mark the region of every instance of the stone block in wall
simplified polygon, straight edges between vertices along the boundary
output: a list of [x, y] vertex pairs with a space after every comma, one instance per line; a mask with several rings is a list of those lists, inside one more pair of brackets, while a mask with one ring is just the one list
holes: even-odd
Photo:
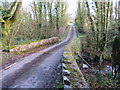
[[66, 76], [70, 76], [70, 72], [67, 70], [63, 70], [63, 75]]
[[64, 85], [70, 85], [70, 80], [65, 76], [63, 76]]

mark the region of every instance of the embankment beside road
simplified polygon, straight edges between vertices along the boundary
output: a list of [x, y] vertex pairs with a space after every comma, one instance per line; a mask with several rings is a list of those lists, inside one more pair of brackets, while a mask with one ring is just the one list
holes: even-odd
[[74, 50], [76, 53], [80, 53], [80, 42], [79, 44], [80, 40], [81, 39], [77, 38], [74, 40], [69, 44], [65, 47], [63, 55], [63, 64], [62, 62], [63, 70], [63, 78], [64, 88], [89, 88], [88, 84], [86, 82], [80, 69], [79, 70], [79, 66], [78, 66], [76, 58], [74, 56]]
[[18, 45], [11, 49], [10, 50], [11, 53], [19, 54], [25, 52], [38, 48], [49, 45], [59, 42], [57, 41], [59, 40], [58, 37], [53, 37], [51, 38], [42, 40], [34, 42], [27, 44], [22, 45]]

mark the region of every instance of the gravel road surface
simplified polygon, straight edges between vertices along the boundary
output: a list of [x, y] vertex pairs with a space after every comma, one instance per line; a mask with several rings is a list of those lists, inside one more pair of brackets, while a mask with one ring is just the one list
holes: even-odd
[[[23, 73], [22, 71], [24, 70], [19, 70], [18, 69], [19, 73], [16, 71], [15, 70], [23, 64], [21, 63], [25, 63], [23, 62], [18, 62], [15, 67], [15, 65], [9, 68], [9, 69], [5, 71], [4, 70], [2, 74], [3, 79], [1, 79], [3, 83], [2, 87], [5, 88], [53, 88], [56, 82], [57, 77], [61, 74], [61, 64], [63, 52], [65, 45], [66, 45], [78, 36], [76, 36], [76, 31], [74, 26], [72, 25], [71, 24], [70, 28], [67, 38], [61, 42], [55, 45], [58, 45], [58, 47], [56, 47], [50, 50], [45, 52], [44, 54], [40, 55], [38, 54], [41, 52], [38, 52], [32, 55], [26, 57], [27, 60], [26, 61], [30, 59], [31, 61], [31, 58], [36, 57], [34, 61], [34, 63], [25, 65], [24, 68], [25, 66], [27, 67], [26, 70], [25, 69]], [[66, 41], [68, 40], [69, 42]], [[9, 73], [10, 75], [7, 74]], [[38, 55], [40, 56], [37, 56]], [[16, 73], [18, 74], [15, 74]]]

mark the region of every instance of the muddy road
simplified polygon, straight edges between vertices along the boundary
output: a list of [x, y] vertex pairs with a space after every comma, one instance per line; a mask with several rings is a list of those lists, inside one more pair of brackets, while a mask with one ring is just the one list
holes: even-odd
[[[43, 50], [44, 54], [42, 54], [40, 55], [41, 52], [38, 52], [32, 55], [25, 57], [24, 60], [12, 66], [6, 70], [2, 71], [2, 87], [5, 88], [53, 88], [56, 82], [56, 80], [61, 74], [61, 66], [63, 51], [65, 46], [77, 37], [75, 28], [72, 24], [70, 27], [70, 29], [67, 38], [61, 42]], [[24, 64], [27, 60], [31, 60], [32, 63], [30, 63]], [[27, 59], [26, 61], [25, 58]], [[36, 60], [33, 60], [34, 59]], [[22, 65], [23, 64], [23, 67]]]

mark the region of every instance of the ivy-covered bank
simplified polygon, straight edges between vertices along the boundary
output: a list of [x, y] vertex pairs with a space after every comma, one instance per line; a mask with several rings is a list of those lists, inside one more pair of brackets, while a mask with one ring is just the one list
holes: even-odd
[[38, 48], [52, 44], [56, 43], [57, 41], [58, 43], [58, 37], [54, 37], [52, 38], [46, 39], [38, 41], [32, 43], [21, 45], [15, 46], [14, 48], [10, 49], [10, 52], [17, 53], [18, 54], [32, 50], [36, 48]]
[[80, 37], [77, 38], [70, 43], [70, 44], [65, 47], [63, 55], [63, 64], [62, 62], [63, 68], [63, 78], [64, 88], [87, 88], [89, 87], [85, 80], [81, 71], [79, 68], [79, 67], [76, 61], [77, 61], [77, 57], [74, 56], [75, 53], [74, 52], [78, 53], [79, 55], [80, 53]]

